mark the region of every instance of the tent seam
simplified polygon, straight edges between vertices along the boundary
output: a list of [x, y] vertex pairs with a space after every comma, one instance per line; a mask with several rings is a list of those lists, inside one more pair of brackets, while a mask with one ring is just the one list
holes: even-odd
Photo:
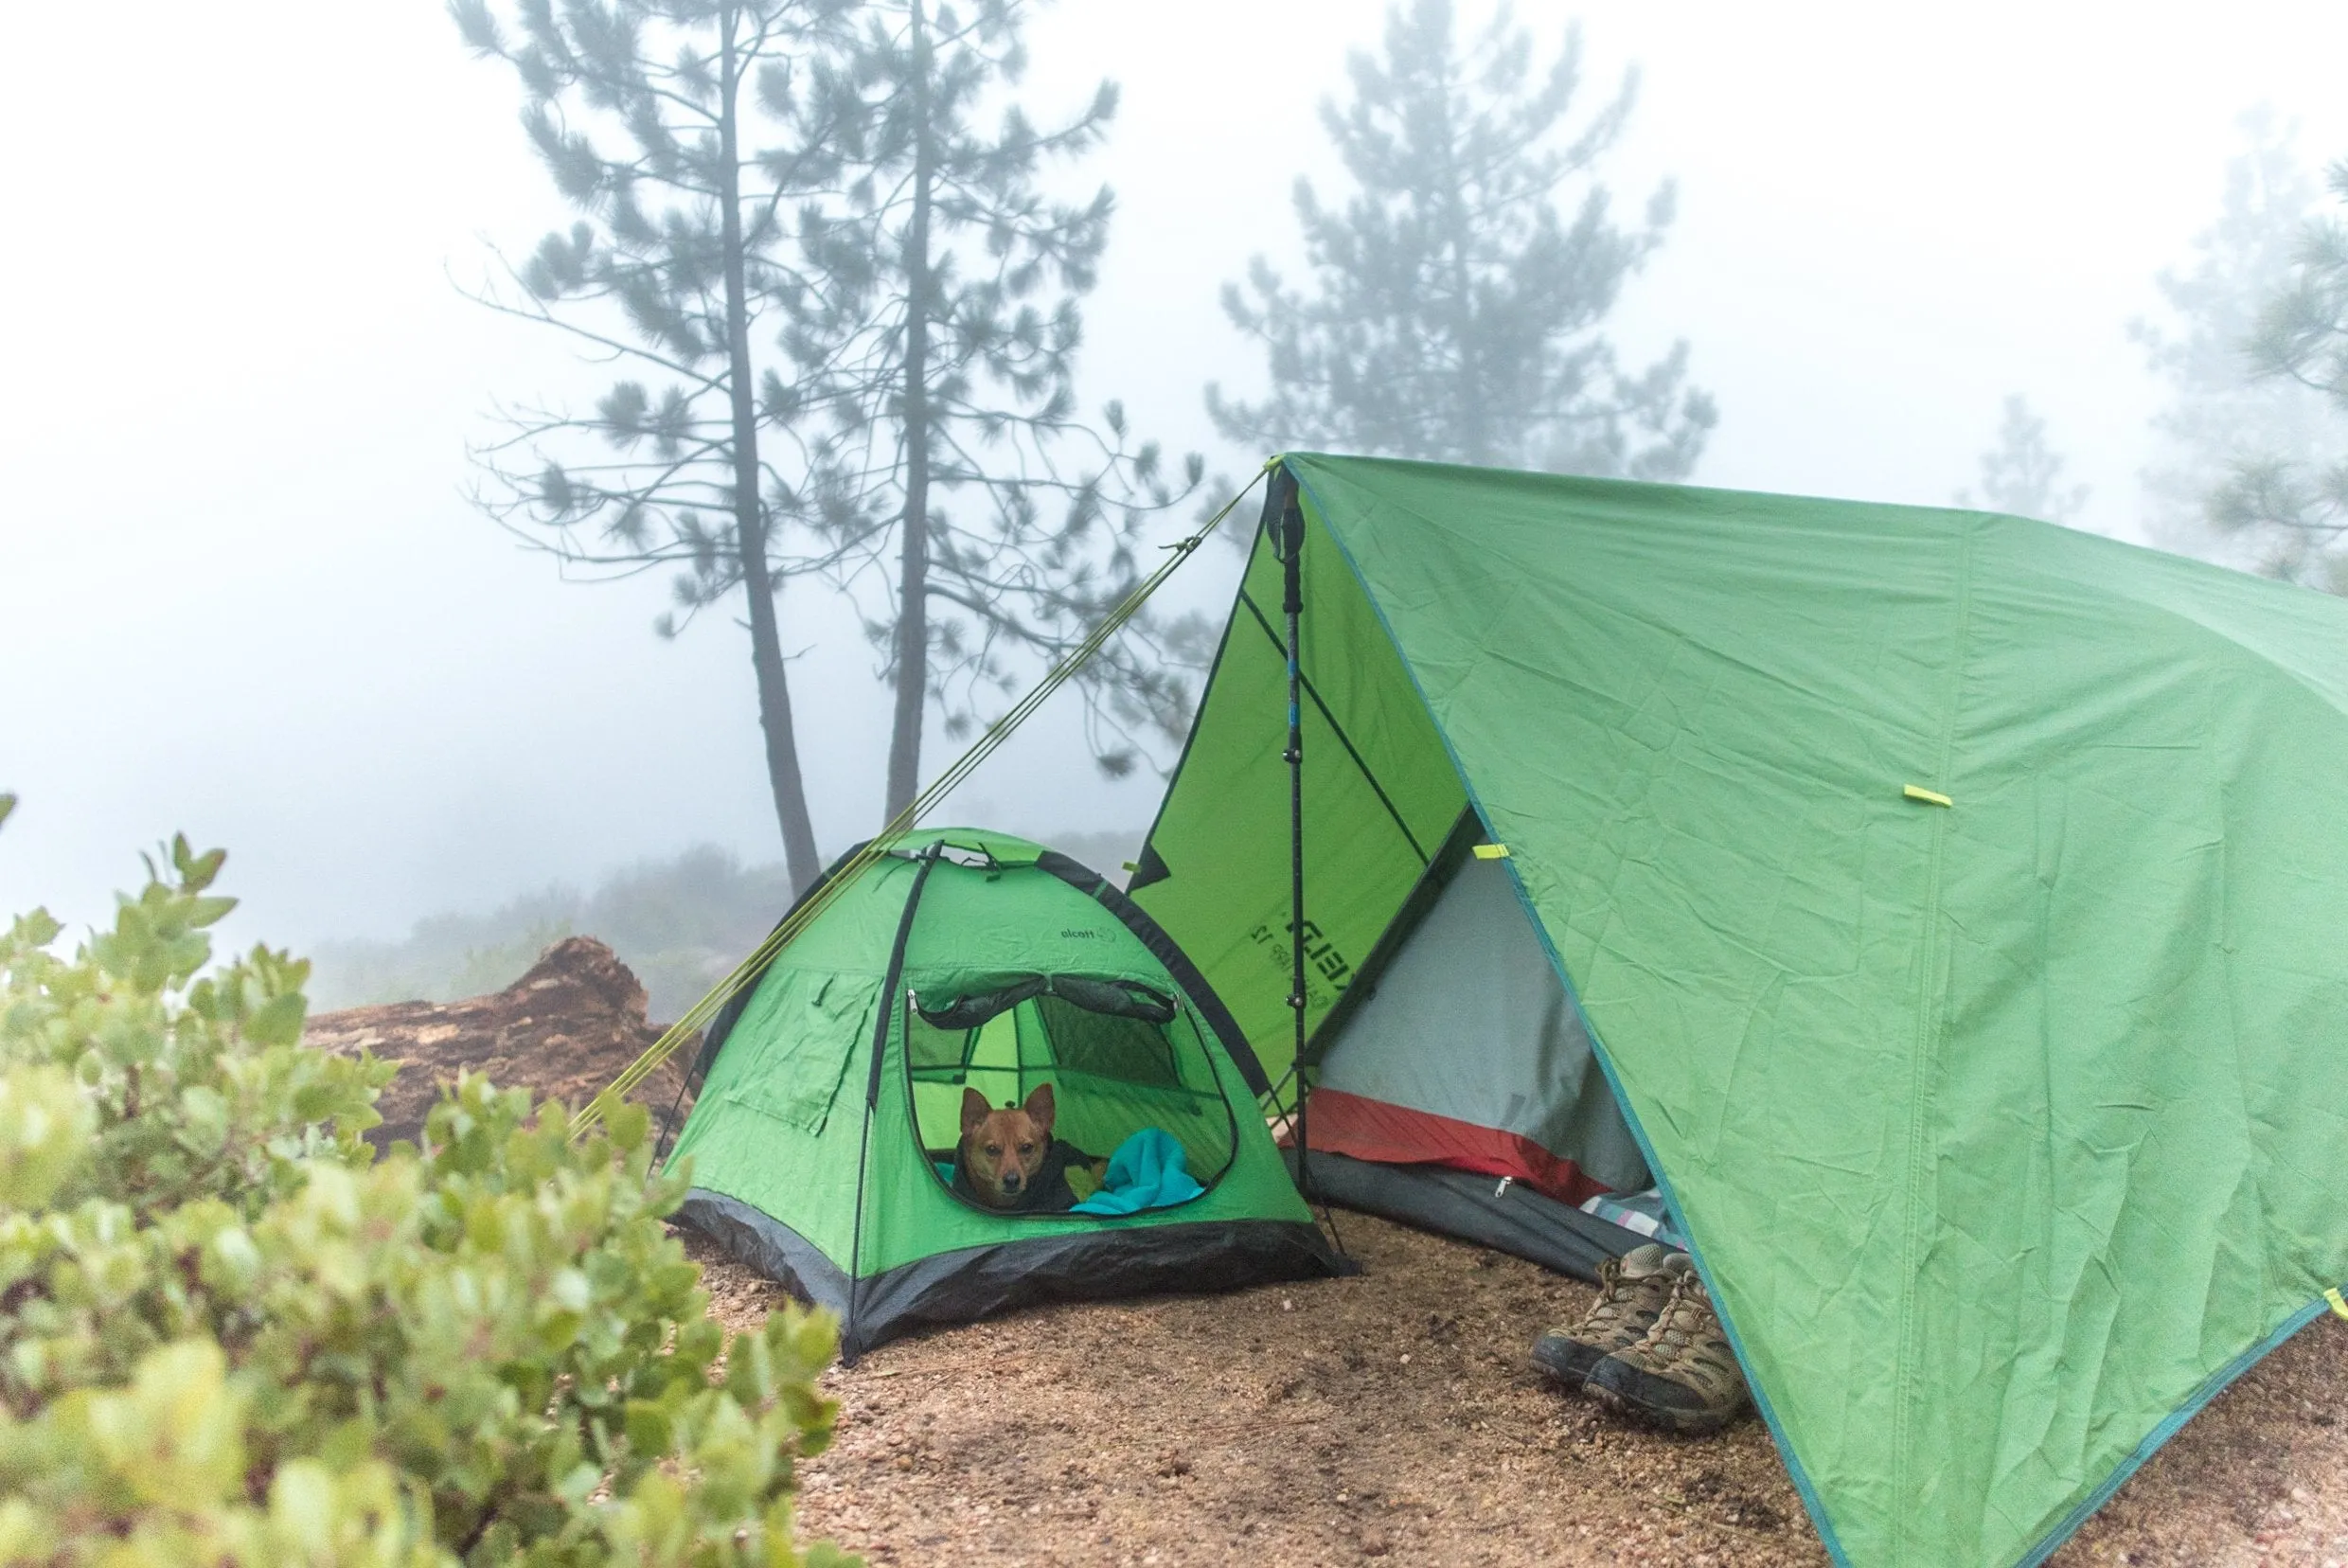
[[[1374, 793], [1423, 867], [1433, 859], [1422, 846], [1397, 808], [1310, 679], [1300, 673], [1298, 682]], [[1239, 598], [1285, 659], [1285, 646], [1261, 611], [1243, 586]]]
[[[1912, 1055], [1902, 1266], [1892, 1385], [1894, 1391], [1892, 1483], [1894, 1498], [1911, 1497], [1915, 1381], [1918, 1374], [1919, 1283], [1929, 1239], [1923, 1235], [1931, 1147], [1930, 1110], [1942, 1027], [1945, 1020], [1941, 913], [1948, 831], [1948, 812], [1931, 811], [1919, 964], [1917, 1021]], [[1933, 781], [1944, 793], [1949, 789], [1957, 718], [1969, 643], [1973, 558], [1970, 530], [1957, 534], [1956, 585], [1951, 630], [1952, 651]], [[1914, 1521], [1911, 1508], [1895, 1508], [1892, 1560], [1907, 1561]]]
[[[1685, 1232], [1691, 1229], [1672, 1184], [1619, 1079], [1610, 1052], [1580, 1002], [1578, 989], [1526, 888], [1514, 857], [1503, 862], [1518, 899], [1581, 1025], [1616, 1103], [1665, 1200]], [[1474, 784], [1391, 623], [1350, 550], [1327, 522], [1328, 510], [1305, 474], [1295, 472], [1292, 459], [1282, 459], [1298, 481], [1300, 494], [1310, 497], [1325, 533], [1335, 546], [1393, 648], [1427, 714], [1478, 819], [1490, 828]], [[1756, 1410], [1770, 1433], [1829, 1557], [1838, 1568], [1854, 1568], [1815, 1485], [1764, 1389], [1748, 1375], [1747, 1381]], [[1713, 1300], [1718, 1319], [1741, 1367], [1751, 1363], [1694, 1238], [1688, 1234], [1688, 1255]]]

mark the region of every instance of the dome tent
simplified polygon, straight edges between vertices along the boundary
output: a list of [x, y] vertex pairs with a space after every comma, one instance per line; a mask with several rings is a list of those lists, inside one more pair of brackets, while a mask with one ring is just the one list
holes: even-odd
[[[2219, 1388], [2342, 1297], [2348, 1268], [2348, 951], [2337, 938], [2348, 828], [2329, 806], [2348, 770], [2348, 602], [2018, 517], [1294, 454], [1280, 460], [1266, 520], [1299, 540], [1310, 1191], [1355, 1202], [1343, 1184], [1376, 1177], [1389, 1210], [1488, 1240], [1546, 1203], [1562, 1220], [1582, 1182], [1659, 1181], [1829, 1554], [1850, 1565], [2037, 1564]], [[1199, 962], [1275, 1077], [1290, 1068], [1290, 955], [1266, 940], [1290, 909], [1283, 562], [1261, 530], [1191, 735], [1129, 891]]]
[[[1215, 993], [1173, 943], [1112, 884], [1066, 857], [998, 832], [925, 829], [891, 848], [780, 950], [711, 1022], [697, 1067], [703, 1088], [669, 1159], [691, 1161], [693, 1186], [677, 1217], [749, 1264], [841, 1316], [844, 1351], [852, 1356], [918, 1325], [957, 1322], [1042, 1300], [1232, 1287], [1340, 1272], [1269, 1134], [1254, 1099], [1267, 1086], [1257, 1060]], [[1201, 1191], [1183, 1202], [1130, 1213], [999, 1213], [957, 1193], [952, 1177], [964, 1095], [974, 1088], [995, 1106], [1021, 1101], [1041, 1084], [1056, 1091], [1054, 1136], [1098, 1159], [1149, 1129], [1170, 1137]]]

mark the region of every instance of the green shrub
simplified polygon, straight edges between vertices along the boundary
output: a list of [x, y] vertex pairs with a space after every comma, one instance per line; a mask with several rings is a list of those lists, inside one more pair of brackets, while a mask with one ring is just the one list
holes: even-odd
[[579, 1148], [567, 1144], [563, 1109], [468, 1078], [431, 1113], [422, 1152], [401, 1146], [376, 1164], [360, 1139], [389, 1067], [301, 1047], [303, 964], [264, 949], [206, 973], [212, 927], [232, 904], [207, 893], [221, 855], [193, 856], [180, 841], [162, 873], [69, 961], [53, 955], [58, 923], [37, 911], [0, 937], [0, 1564], [781, 1564], [845, 1562], [831, 1549], [792, 1544], [793, 1462], [827, 1442], [835, 1411], [812, 1383], [836, 1348], [829, 1320], [789, 1309], [726, 1345], [690, 1263], [659, 1221], [683, 1197], [682, 1177], [648, 1177], [647, 1116], [633, 1108]]

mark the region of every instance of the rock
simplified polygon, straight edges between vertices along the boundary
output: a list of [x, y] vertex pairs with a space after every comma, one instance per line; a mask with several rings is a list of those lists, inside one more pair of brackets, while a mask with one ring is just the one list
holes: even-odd
[[[573, 935], [548, 948], [526, 973], [501, 992], [447, 1004], [413, 1002], [362, 1007], [316, 1015], [307, 1024], [306, 1040], [314, 1046], [349, 1055], [364, 1049], [400, 1063], [400, 1072], [378, 1102], [384, 1123], [367, 1135], [380, 1149], [396, 1140], [417, 1141], [441, 1084], [465, 1070], [484, 1073], [501, 1087], [527, 1087], [538, 1098], [556, 1098], [576, 1111], [656, 1042], [663, 1031], [647, 1021], [647, 994], [638, 980], [607, 946], [590, 937]], [[663, 1116], [673, 1102], [695, 1048], [688, 1043], [631, 1096]]]

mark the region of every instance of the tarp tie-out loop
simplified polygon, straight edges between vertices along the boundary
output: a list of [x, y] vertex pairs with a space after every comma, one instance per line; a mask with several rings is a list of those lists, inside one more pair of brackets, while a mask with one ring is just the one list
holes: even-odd
[[776, 954], [817, 918], [872, 865], [887, 855], [981, 765], [1056, 691], [1076, 675], [1138, 614], [1156, 591], [1198, 550], [1261, 479], [1278, 465], [1275, 456], [1198, 530], [1167, 546], [1167, 559], [1105, 616], [1083, 640], [1008, 711], [989, 724], [979, 739], [859, 851], [811, 893], [751, 953], [572, 1118], [568, 1136], [578, 1143], [629, 1095], [701, 1032], [742, 987], [760, 974]]

